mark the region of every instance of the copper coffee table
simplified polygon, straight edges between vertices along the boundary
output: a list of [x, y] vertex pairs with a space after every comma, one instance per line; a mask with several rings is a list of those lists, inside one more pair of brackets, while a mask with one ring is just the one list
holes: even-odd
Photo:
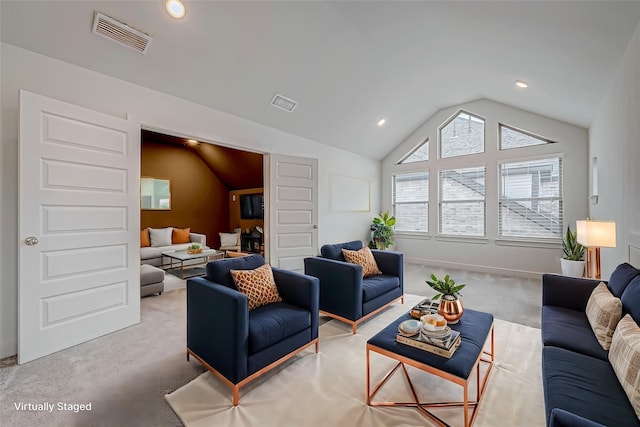
[[[494, 334], [493, 315], [465, 308], [463, 316], [457, 324], [449, 326], [461, 333], [461, 343], [455, 353], [448, 359], [414, 347], [396, 342], [398, 326], [403, 320], [412, 319], [409, 314], [400, 317], [367, 341], [366, 352], [367, 375], [366, 382], [367, 404], [371, 406], [399, 406], [415, 408], [441, 426], [450, 425], [427, 409], [434, 408], [462, 406], [464, 413], [464, 427], [470, 427], [474, 421], [494, 362]], [[411, 366], [462, 386], [463, 390], [463, 400], [451, 402], [420, 402], [410, 378], [405, 365]], [[410, 386], [414, 400], [413, 402], [373, 402], [372, 398], [398, 368], [401, 368]], [[398, 362], [371, 391], [371, 377], [370, 352], [379, 353]], [[476, 369], [477, 385], [475, 400], [469, 401], [469, 386], [473, 380], [472, 374]], [[488, 365], [485, 374], [481, 380], [480, 363]], [[490, 337], [490, 352], [483, 349]]]

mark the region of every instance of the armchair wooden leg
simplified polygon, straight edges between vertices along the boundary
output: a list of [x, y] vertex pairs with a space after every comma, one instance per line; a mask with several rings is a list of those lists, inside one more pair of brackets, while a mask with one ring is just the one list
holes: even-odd
[[319, 341], [316, 341], [315, 346], [315, 352], [318, 353], [319, 351]]
[[352, 324], [352, 333], [355, 335], [357, 332], [357, 324], [358, 323], [354, 322]]
[[190, 360], [190, 354], [188, 350], [186, 353], [187, 362], [191, 361]]

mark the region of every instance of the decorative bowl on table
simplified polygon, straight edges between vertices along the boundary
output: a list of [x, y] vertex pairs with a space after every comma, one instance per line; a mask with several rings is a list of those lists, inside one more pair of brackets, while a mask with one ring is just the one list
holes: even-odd
[[442, 316], [438, 314], [426, 314], [420, 318], [423, 330], [428, 331], [440, 331], [444, 330], [447, 326], [447, 320]]
[[188, 255], [189, 254], [198, 254], [203, 252], [203, 248], [198, 244], [193, 244], [188, 247], [186, 251]]
[[402, 322], [398, 325], [398, 330], [399, 334], [408, 337], [416, 335], [420, 332], [421, 326], [421, 322], [414, 319], [409, 319], [411, 320], [406, 320]]

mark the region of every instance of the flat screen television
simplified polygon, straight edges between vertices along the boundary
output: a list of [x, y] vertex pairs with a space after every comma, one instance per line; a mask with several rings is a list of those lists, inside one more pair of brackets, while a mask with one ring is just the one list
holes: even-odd
[[264, 219], [264, 209], [263, 194], [244, 194], [240, 196], [240, 209], [241, 219]]

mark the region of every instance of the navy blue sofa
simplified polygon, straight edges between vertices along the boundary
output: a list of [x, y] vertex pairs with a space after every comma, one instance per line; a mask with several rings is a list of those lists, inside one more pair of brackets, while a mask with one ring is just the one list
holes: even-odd
[[342, 253], [342, 249], [353, 250], [362, 249], [363, 245], [361, 241], [353, 241], [343, 243], [321, 246], [321, 256], [304, 259], [305, 274], [319, 278], [320, 284], [320, 300], [319, 305], [321, 314], [332, 317], [352, 325], [352, 333], [356, 333], [358, 324], [376, 314], [390, 304], [400, 299], [404, 302], [403, 271], [403, 254], [399, 252], [372, 250], [373, 255], [379, 268], [383, 274], [363, 278], [361, 266], [347, 262]]
[[[542, 364], [542, 374], [547, 422], [548, 426], [558, 427], [573, 426], [585, 427], [608, 426], [614, 427], [640, 426], [640, 422], [633, 409], [608, 360], [608, 352], [601, 347], [593, 333], [585, 313], [586, 305], [591, 293], [600, 280], [587, 279], [545, 274], [542, 279], [542, 322], [541, 329], [543, 345]], [[607, 284], [612, 294], [620, 298], [623, 306], [623, 316], [629, 313], [636, 323], [640, 325], [640, 271], [625, 263], [616, 268]]]
[[290, 271], [272, 268], [277, 289], [283, 301], [248, 310], [248, 296], [238, 291], [229, 270], [252, 270], [266, 263], [260, 254], [250, 256], [212, 261], [207, 264], [205, 277], [192, 278], [187, 281], [187, 361], [191, 354], [214, 374], [233, 388], [233, 404], [237, 406], [240, 387], [313, 344], [318, 352], [319, 286], [317, 278]]

